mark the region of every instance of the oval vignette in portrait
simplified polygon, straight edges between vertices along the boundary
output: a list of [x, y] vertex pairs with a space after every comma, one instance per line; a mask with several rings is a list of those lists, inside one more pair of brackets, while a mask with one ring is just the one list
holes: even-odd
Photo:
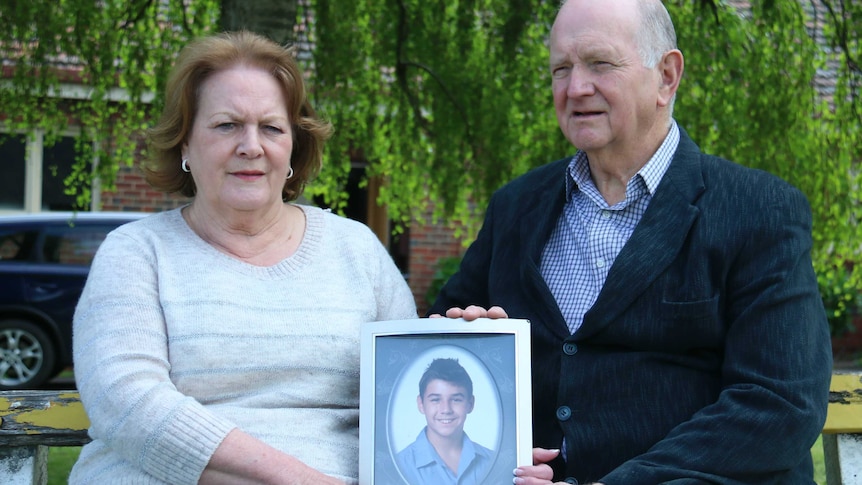
[[430, 348], [424, 351], [402, 370], [395, 383], [387, 406], [389, 449], [393, 462], [397, 464], [396, 455], [415, 440], [426, 424], [425, 417], [420, 412], [417, 405], [417, 397], [419, 393], [419, 382], [428, 365], [436, 358], [455, 358], [472, 379], [475, 402], [473, 411], [468, 415], [465, 421], [464, 430], [470, 440], [483, 446], [496, 453], [500, 444], [502, 425], [502, 405], [498, 390], [491, 374], [484, 363], [473, 353], [458, 345], [442, 344]]

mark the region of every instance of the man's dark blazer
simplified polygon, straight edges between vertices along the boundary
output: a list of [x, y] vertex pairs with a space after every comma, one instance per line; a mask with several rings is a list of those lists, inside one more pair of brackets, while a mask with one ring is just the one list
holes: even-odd
[[538, 270], [542, 251], [565, 203], [565, 173], [570, 157], [538, 168], [505, 185], [492, 198], [479, 236], [466, 252], [459, 272], [448, 281], [429, 313], [441, 313], [451, 307], [500, 305], [511, 317], [531, 320], [534, 446], [559, 449], [566, 438], [566, 462], [554, 461], [556, 479], [572, 478], [584, 483], [599, 481], [609, 484], [708, 483], [812, 484], [811, 448], [825, 421], [832, 357], [827, 323], [811, 260], [811, 211], [803, 194], [777, 177], [702, 153], [682, 129], [679, 146], [640, 223], [614, 262], [594, 306], [586, 314], [579, 330], [571, 336], [556, 302]]

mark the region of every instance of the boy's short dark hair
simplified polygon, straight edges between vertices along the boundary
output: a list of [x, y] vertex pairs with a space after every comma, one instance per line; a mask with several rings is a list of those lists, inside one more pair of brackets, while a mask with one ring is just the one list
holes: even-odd
[[423, 397], [428, 384], [435, 379], [442, 380], [467, 389], [468, 398], [473, 396], [473, 384], [469, 375], [466, 371], [459, 363], [457, 359], [451, 358], [437, 358], [432, 361], [426, 369], [419, 383], [420, 396]]

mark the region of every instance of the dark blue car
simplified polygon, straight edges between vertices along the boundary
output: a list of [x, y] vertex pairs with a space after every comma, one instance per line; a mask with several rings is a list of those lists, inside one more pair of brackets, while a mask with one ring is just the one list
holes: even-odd
[[61, 213], [52, 212], [0, 217], [0, 390], [37, 388], [71, 365], [72, 319], [74, 310], [83, 288], [93, 256], [108, 232], [120, 225], [147, 215], [142, 213], [108, 212]]

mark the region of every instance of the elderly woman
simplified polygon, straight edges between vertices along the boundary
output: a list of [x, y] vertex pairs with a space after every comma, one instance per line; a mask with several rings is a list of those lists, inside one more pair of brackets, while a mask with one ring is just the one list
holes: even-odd
[[318, 118], [306, 98], [301, 73], [291, 51], [253, 34], [237, 33], [204, 38], [184, 48], [167, 83], [165, 112], [150, 133], [148, 181], [156, 188], [193, 197], [191, 204], [125, 225], [108, 236], [96, 256], [74, 320], [74, 355], [77, 385], [90, 420], [93, 441], [83, 448], [69, 483], [259, 483], [322, 484], [355, 483], [358, 475], [359, 326], [364, 322], [417, 317], [414, 302], [405, 281], [376, 237], [363, 225], [317, 208], [291, 204], [320, 167], [322, 147], [332, 128]]

